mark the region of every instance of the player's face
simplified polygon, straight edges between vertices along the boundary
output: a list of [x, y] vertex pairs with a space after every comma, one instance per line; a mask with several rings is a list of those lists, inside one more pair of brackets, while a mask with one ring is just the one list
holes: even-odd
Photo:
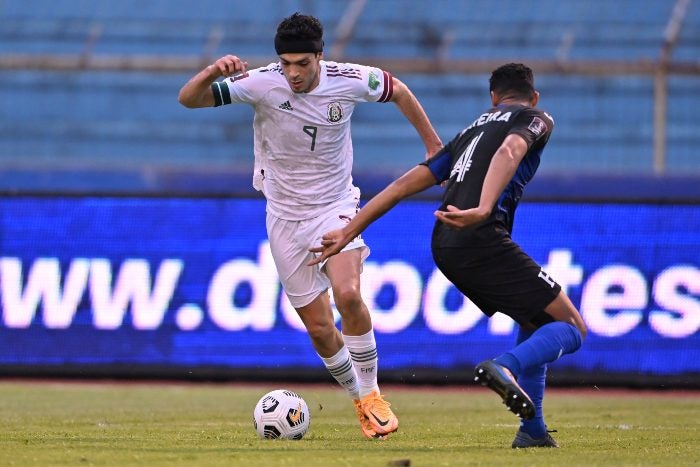
[[322, 53], [287, 53], [279, 55], [285, 78], [293, 92], [298, 93], [304, 93], [309, 92], [315, 88], [319, 83], [320, 63]]

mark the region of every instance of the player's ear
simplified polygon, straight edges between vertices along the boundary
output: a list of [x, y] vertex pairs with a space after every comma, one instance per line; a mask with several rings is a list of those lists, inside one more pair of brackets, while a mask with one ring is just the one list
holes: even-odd
[[494, 106], [498, 105], [498, 104], [500, 100], [499, 96], [493, 91], [490, 91], [490, 94], [493, 107]]
[[540, 96], [538, 91], [534, 91], [533, 96], [533, 97], [531, 100], [531, 105], [532, 107], [536, 107], [539, 100], [539, 96]]

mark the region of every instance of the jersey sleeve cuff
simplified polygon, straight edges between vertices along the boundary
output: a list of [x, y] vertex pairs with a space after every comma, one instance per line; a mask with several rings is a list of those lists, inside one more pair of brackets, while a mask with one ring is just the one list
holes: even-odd
[[214, 99], [214, 108], [222, 105], [231, 104], [232, 100], [231, 99], [230, 92], [228, 86], [225, 81], [221, 81], [212, 83], [211, 87]]
[[387, 71], [383, 71], [383, 79], [384, 81], [383, 86], [383, 90], [382, 94], [378, 100], [378, 102], [383, 103], [389, 102], [393, 95], [393, 79], [391, 74]]

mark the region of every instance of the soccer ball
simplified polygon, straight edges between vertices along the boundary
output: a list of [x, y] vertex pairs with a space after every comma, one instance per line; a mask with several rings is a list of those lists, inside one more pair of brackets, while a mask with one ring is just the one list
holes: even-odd
[[269, 439], [289, 439], [298, 440], [303, 438], [310, 425], [310, 415], [307, 404], [301, 396], [292, 391], [279, 389], [267, 393], [256, 404], [253, 415], [254, 427], [260, 438]]

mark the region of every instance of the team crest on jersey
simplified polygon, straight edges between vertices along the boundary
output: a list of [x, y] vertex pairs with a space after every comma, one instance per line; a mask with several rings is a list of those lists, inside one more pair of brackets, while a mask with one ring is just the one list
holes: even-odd
[[342, 119], [343, 115], [343, 110], [341, 105], [337, 102], [331, 102], [328, 106], [327, 118], [330, 123], [337, 123]]

